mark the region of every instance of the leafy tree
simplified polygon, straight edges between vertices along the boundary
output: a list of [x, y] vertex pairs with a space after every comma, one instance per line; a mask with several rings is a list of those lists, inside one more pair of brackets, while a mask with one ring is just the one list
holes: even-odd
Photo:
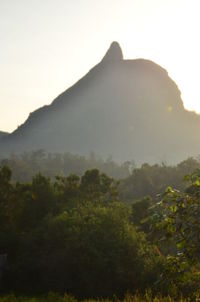
[[10, 168], [9, 168], [6, 166], [2, 167], [0, 167], [0, 205], [5, 205], [5, 204], [9, 199], [12, 192], [11, 177], [12, 174]]
[[79, 297], [89, 297], [123, 295], [127, 290], [132, 291], [143, 288], [152, 283], [155, 278], [154, 270], [156, 266], [156, 259], [155, 254], [142, 233], [138, 233], [129, 222], [129, 211], [127, 207], [118, 203], [113, 203], [106, 207], [100, 204], [87, 203], [79, 206], [71, 211], [66, 211], [54, 217], [49, 216], [39, 228], [25, 236], [22, 243], [22, 248], [18, 257], [18, 267], [12, 275], [13, 280], [10, 280], [12, 285], [24, 291], [47, 291], [51, 290], [63, 292], [67, 291]]
[[131, 220], [135, 226], [139, 227], [138, 228], [146, 233], [150, 232], [149, 231], [150, 225], [150, 218], [149, 220], [150, 212], [150, 208], [153, 202], [150, 196], [147, 196], [143, 198], [134, 202], [132, 205], [132, 209]]
[[105, 174], [100, 174], [98, 170], [97, 169], [93, 169], [93, 170], [86, 171], [86, 173], [82, 176], [80, 185], [80, 189], [83, 194], [83, 198], [88, 199], [86, 200], [91, 200], [101, 202], [99, 201], [108, 202], [118, 199], [118, 191], [117, 189], [118, 183], [113, 179], [109, 177]]
[[177, 249], [177, 253], [183, 253], [188, 260], [189, 261], [200, 261], [200, 227], [199, 223], [200, 211], [200, 170], [198, 170], [193, 174], [186, 178], [190, 184], [183, 193], [170, 187], [167, 188], [159, 205], [159, 214], [158, 218], [160, 221], [160, 225], [165, 231], [165, 239], [169, 238], [173, 240], [176, 244]]
[[180, 289], [181, 287], [183, 292], [191, 292], [192, 287], [194, 291], [199, 288], [200, 280], [199, 275], [200, 265], [200, 228], [199, 224], [200, 210], [200, 169], [185, 178], [189, 182], [189, 186], [182, 192], [168, 187], [162, 196], [163, 198], [156, 207], [154, 216], [153, 216], [155, 225], [162, 231], [160, 232], [161, 238], [161, 242], [166, 241], [171, 247], [171, 254], [167, 258], [167, 269], [163, 274], [162, 281], [167, 288], [169, 288], [169, 282], [175, 284]]
[[200, 167], [200, 163], [198, 159], [189, 158], [176, 166], [168, 166], [164, 163], [160, 165], [156, 164], [155, 165], [143, 164], [140, 168], [136, 168], [132, 171], [131, 175], [124, 179], [120, 183], [120, 198], [127, 201], [131, 202], [142, 198], [147, 195], [152, 197], [154, 201], [155, 197], [156, 199], [157, 194], [161, 194], [167, 186], [172, 186], [179, 190], [185, 190], [185, 185], [183, 182], [184, 175], [192, 173], [196, 169]]

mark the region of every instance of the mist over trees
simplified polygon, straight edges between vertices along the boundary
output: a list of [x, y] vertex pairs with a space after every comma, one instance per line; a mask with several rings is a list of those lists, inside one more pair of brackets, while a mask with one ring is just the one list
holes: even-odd
[[43, 150], [36, 150], [38, 151], [26, 152], [19, 154], [14, 154], [8, 157], [0, 157], [0, 166], [9, 166], [12, 170], [12, 181], [30, 182], [35, 175], [39, 173], [53, 180], [57, 174], [57, 176], [68, 176], [71, 174], [75, 174], [80, 177], [88, 170], [95, 168], [113, 178], [119, 180], [119, 188], [120, 198], [125, 201], [130, 202], [141, 198], [148, 195], [155, 199], [157, 194], [162, 193], [169, 184], [177, 189], [183, 190], [186, 184], [183, 181], [184, 176], [191, 173], [200, 167], [200, 162], [199, 158], [189, 158], [176, 165], [168, 165], [164, 163], [151, 165], [147, 163], [142, 164], [140, 167], [137, 167], [134, 160], [125, 162], [120, 164], [116, 162], [110, 157], [106, 160], [104, 160], [92, 153], [87, 157], [65, 153], [48, 153]]
[[114, 161], [110, 155], [106, 160], [105, 160], [91, 152], [88, 157], [76, 155], [69, 153], [48, 153], [43, 150], [38, 150], [30, 152], [24, 152], [20, 154], [13, 154], [9, 156], [0, 156], [0, 165], [8, 165], [12, 169], [14, 181], [31, 181], [32, 177], [37, 173], [41, 172], [46, 176], [52, 178], [56, 175], [67, 176], [72, 173], [74, 173], [80, 176], [84, 174], [85, 171], [94, 168], [98, 169], [112, 177], [118, 179], [127, 177], [135, 166], [134, 161], [127, 161], [121, 164]]

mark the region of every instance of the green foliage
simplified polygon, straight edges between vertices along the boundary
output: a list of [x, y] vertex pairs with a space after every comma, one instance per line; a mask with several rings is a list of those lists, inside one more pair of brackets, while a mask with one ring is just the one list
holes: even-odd
[[185, 187], [183, 181], [184, 175], [192, 173], [196, 169], [200, 167], [200, 163], [198, 159], [189, 158], [182, 162], [176, 166], [168, 166], [164, 163], [160, 165], [156, 164], [154, 165], [144, 164], [139, 168], [133, 169], [131, 175], [121, 181], [120, 186], [120, 198], [127, 201], [131, 202], [142, 198], [145, 196], [151, 196], [154, 200], [158, 194], [164, 192], [167, 186], [172, 186], [182, 191]]
[[0, 205], [4, 207], [7, 202], [9, 196], [10, 196], [12, 189], [12, 187], [10, 183], [11, 178], [11, 174], [12, 174], [10, 169], [6, 166], [5, 166], [1, 168], [0, 169]]
[[200, 285], [200, 278], [199, 274], [200, 270], [200, 228], [199, 224], [200, 210], [200, 171], [198, 170], [194, 173], [186, 177], [186, 180], [190, 183], [183, 193], [168, 187], [163, 195], [161, 200], [155, 209], [157, 213], [154, 217], [154, 224], [160, 231], [160, 243], [166, 241], [171, 247], [171, 255], [166, 258], [166, 264], [161, 283], [168, 287], [172, 286], [172, 282], [177, 289], [181, 288], [183, 292], [187, 293], [199, 289]]
[[[200, 229], [199, 225], [200, 205], [200, 170], [184, 178], [190, 183], [183, 192], [167, 187], [158, 204], [154, 203], [156, 198], [146, 197], [134, 201], [131, 205], [120, 202], [119, 191], [119, 182], [96, 169], [86, 171], [82, 176], [72, 174], [66, 177], [60, 176], [49, 178], [40, 173], [35, 175], [30, 183], [12, 182], [10, 169], [5, 166], [0, 169], [0, 254], [8, 254], [8, 264], [4, 272], [3, 284], [5, 292], [13, 291], [18, 294], [39, 295], [41, 300], [50, 301], [74, 301], [71, 296], [61, 296], [66, 292], [71, 294], [80, 299], [86, 298], [109, 297], [117, 296], [122, 298], [126, 292], [134, 293], [139, 292], [144, 294], [146, 289], [152, 288], [152, 295], [125, 296], [124, 301], [158, 301], [152, 297], [157, 294], [169, 295], [177, 300], [181, 294], [194, 300], [200, 286]], [[148, 171], [145, 177], [153, 183], [157, 168], [146, 165], [142, 167], [140, 172]], [[17, 301], [15, 296], [1, 298]], [[185, 172], [188, 168], [186, 161], [182, 167]], [[41, 294], [46, 294], [50, 291], [54, 291], [47, 296], [42, 298]], [[166, 172], [168, 167], [162, 167]], [[145, 181], [141, 188], [147, 185]], [[150, 177], [149, 172], [154, 170]]]
[[199, 170], [192, 175], [187, 177], [187, 179], [191, 184], [186, 188], [185, 192], [181, 192], [168, 187], [163, 195], [163, 199], [159, 205], [159, 220], [160, 226], [165, 232], [165, 237], [162, 239], [173, 239], [176, 245], [176, 251], [178, 255], [183, 255], [192, 263], [200, 261], [200, 227], [199, 223], [200, 211], [200, 175]]
[[144, 219], [148, 216], [149, 212], [149, 209], [152, 204], [152, 200], [151, 197], [147, 196], [140, 200], [136, 201], [132, 204], [132, 220], [135, 225], [142, 227], [143, 222], [144, 224]]
[[119, 183], [96, 169], [88, 171], [81, 177], [74, 175], [66, 177], [56, 177], [54, 182], [38, 173], [30, 183], [11, 183], [10, 172], [6, 167], [1, 169], [2, 179], [1, 192], [6, 192], [6, 199], [5, 208], [6, 218], [2, 223], [0, 242], [2, 252], [8, 253], [9, 265], [4, 275], [4, 286], [6, 290], [12, 290], [29, 294], [47, 292], [52, 290], [56, 292], [68, 292], [80, 297], [112, 296], [114, 294], [121, 296], [127, 291], [142, 290], [155, 281], [158, 261], [152, 247], [146, 241], [144, 234], [137, 231], [130, 220], [131, 212], [128, 206], [119, 202], [117, 188]]
[[20, 288], [24, 291], [37, 291], [41, 290], [46, 291], [53, 290], [62, 292], [66, 290], [80, 297], [111, 296], [115, 293], [117, 295], [121, 295], [128, 290], [135, 290], [141, 287], [141, 282], [144, 286], [148, 284], [152, 268], [156, 262], [155, 255], [145, 240], [144, 235], [136, 232], [134, 228], [130, 225], [128, 220], [129, 214], [127, 207], [118, 203], [109, 204], [109, 206], [95, 205], [88, 203], [85, 205], [81, 205], [71, 211], [63, 212], [53, 217], [47, 217], [43, 224], [33, 232], [24, 236], [21, 243], [22, 245], [17, 261], [18, 265], [17, 271], [12, 272], [12, 279], [8, 281], [12, 283], [12, 287]]

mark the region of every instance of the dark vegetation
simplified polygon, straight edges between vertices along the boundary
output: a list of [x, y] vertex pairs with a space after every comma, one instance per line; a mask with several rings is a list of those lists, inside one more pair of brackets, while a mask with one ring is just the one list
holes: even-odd
[[[173, 167], [165, 165], [152, 165], [145, 164], [138, 168], [131, 168], [130, 163], [120, 166], [112, 162], [112, 167], [118, 169], [118, 179], [121, 172], [130, 174], [119, 181], [94, 168], [83, 173], [83, 167], [87, 168], [89, 161], [84, 158], [79, 158], [79, 171], [75, 174], [69, 174], [76, 159], [72, 158], [72, 166], [61, 166], [66, 155], [47, 155], [43, 153], [32, 153], [25, 156], [15, 156], [1, 161], [0, 176], [0, 255], [7, 254], [7, 264], [4, 268], [1, 283], [1, 290], [5, 293], [13, 292], [18, 295], [42, 295], [53, 291], [62, 296], [66, 293], [71, 294], [79, 299], [117, 296], [122, 297], [128, 292], [134, 294], [138, 292], [144, 295], [150, 288], [153, 295], [170, 295], [176, 300], [182, 295], [194, 299], [200, 288], [200, 229], [199, 225], [200, 207], [200, 182], [199, 161], [191, 158]], [[101, 163], [100, 169], [107, 167], [105, 163], [97, 160], [96, 163]], [[11, 170], [8, 166], [12, 167], [15, 176], [13, 180]]]

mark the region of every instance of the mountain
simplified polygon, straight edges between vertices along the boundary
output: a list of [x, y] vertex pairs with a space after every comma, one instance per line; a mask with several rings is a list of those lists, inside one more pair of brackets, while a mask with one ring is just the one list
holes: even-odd
[[200, 152], [200, 141], [199, 137], [200, 123], [200, 115], [185, 110], [183, 105], [180, 92], [176, 84], [168, 75], [167, 71], [152, 61], [142, 59], [124, 60], [121, 48], [117, 42], [113, 42], [101, 61], [73, 86], [62, 93], [48, 106], [42, 107], [30, 114], [27, 120], [11, 134], [0, 139], [0, 146], [1, 152], [18, 152], [36, 149], [43, 149], [54, 152], [70, 152], [82, 155], [87, 155], [92, 151], [103, 157], [111, 155], [117, 160], [126, 160], [133, 159], [137, 163], [166, 161], [171, 164], [191, 156], [197, 156]]
[[5, 132], [1, 131], [0, 132], [0, 140], [3, 136], [4, 137], [10, 133]]

